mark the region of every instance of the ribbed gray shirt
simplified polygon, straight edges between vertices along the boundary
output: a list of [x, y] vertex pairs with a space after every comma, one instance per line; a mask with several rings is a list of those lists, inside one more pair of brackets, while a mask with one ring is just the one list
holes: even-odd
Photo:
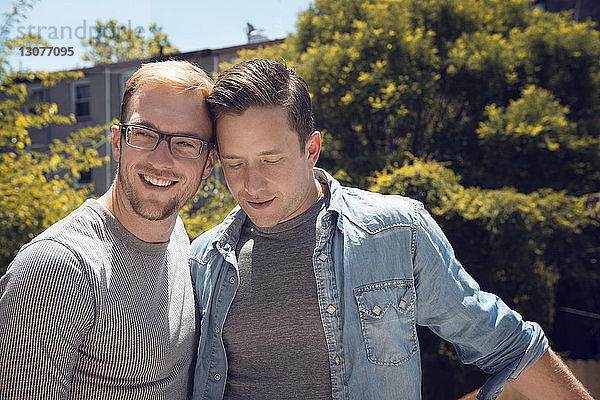
[[190, 244], [182, 222], [179, 217], [169, 243], [145, 243], [130, 233], [97, 200], [87, 200], [82, 206], [49, 228], [21, 249], [0, 281], [0, 399], [48, 398], [111, 399], [188, 399], [198, 341], [197, 316], [188, 264]]

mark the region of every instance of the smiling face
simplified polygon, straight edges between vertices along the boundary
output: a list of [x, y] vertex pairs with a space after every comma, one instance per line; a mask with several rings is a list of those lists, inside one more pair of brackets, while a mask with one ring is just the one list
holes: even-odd
[[290, 129], [286, 113], [282, 107], [251, 107], [240, 115], [226, 114], [217, 121], [217, 134], [220, 157], [228, 186], [235, 199], [256, 225], [263, 227], [270, 227], [299, 215], [316, 202], [320, 194], [320, 186], [315, 179], [312, 170], [318, 158], [320, 147], [320, 137], [318, 132], [312, 133], [305, 146], [301, 147], [298, 134]]
[[[214, 164], [214, 158], [205, 150], [199, 159], [186, 159], [173, 156], [170, 152], [166, 141], [162, 141], [154, 151], [133, 148], [127, 145], [118, 128], [113, 126], [113, 155], [119, 162], [113, 196], [117, 203], [112, 211], [122, 223], [127, 220], [140, 219], [156, 221], [170, 218], [174, 219], [181, 208], [196, 192], [202, 179], [208, 176]], [[173, 90], [162, 88], [145, 87], [141, 89], [133, 95], [128, 106], [129, 116], [125, 123], [145, 126], [168, 134], [193, 136], [207, 140], [211, 138], [211, 124], [204, 101], [196, 95], [190, 92], [179, 93]]]

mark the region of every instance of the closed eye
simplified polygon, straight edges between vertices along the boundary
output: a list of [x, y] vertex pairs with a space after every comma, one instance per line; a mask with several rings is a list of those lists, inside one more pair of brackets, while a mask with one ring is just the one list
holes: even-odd
[[225, 162], [224, 165], [225, 166], [229, 168], [235, 169], [240, 167], [244, 164], [241, 162]]
[[157, 135], [153, 132], [138, 128], [134, 128], [130, 127], [129, 128], [133, 136], [140, 137], [154, 137]]
[[264, 163], [269, 164], [275, 164], [281, 161], [282, 159], [283, 158], [279, 158], [275, 159], [264, 159]]

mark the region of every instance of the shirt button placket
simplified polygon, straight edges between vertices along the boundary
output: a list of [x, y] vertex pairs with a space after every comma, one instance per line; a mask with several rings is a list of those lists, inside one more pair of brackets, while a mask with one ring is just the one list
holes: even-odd
[[[326, 334], [328, 345], [333, 346], [329, 349], [334, 354], [330, 353], [330, 357], [333, 355], [333, 359], [329, 358], [332, 362], [331, 367], [336, 371], [332, 374], [332, 378], [340, 379], [343, 374], [339, 370], [341, 367], [341, 359], [337, 352], [337, 336], [336, 332], [338, 329], [338, 322], [336, 316], [337, 308], [336, 308], [334, 299], [331, 295], [330, 291], [326, 290], [322, 293], [326, 296], [324, 300], [329, 302], [329, 304], [325, 310], [331, 318], [328, 318], [324, 328], [329, 331], [333, 336], [329, 336], [326, 331]], [[329, 256], [324, 252], [317, 256], [317, 260], [322, 264], [326, 264], [329, 260]], [[325, 272], [330, 268], [325, 266], [320, 270], [324, 271], [324, 278], [333, 278]], [[334, 388], [338, 387], [342, 387], [342, 382], [336, 383], [332, 382]], [[326, 229], [326, 222], [323, 220], [323, 228]], [[325, 285], [329, 286], [328, 282], [324, 282]], [[326, 248], [321, 249], [325, 251]]]

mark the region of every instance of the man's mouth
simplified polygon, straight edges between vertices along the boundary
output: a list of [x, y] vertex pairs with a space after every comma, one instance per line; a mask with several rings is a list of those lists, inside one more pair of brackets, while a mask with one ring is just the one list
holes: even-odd
[[248, 204], [252, 207], [256, 209], [262, 209], [267, 207], [272, 203], [274, 199], [268, 199], [270, 200], [262, 201], [247, 201]]
[[154, 186], [165, 187], [169, 186], [177, 182], [177, 181], [164, 178], [155, 177], [147, 175], [141, 174], [140, 175], [143, 180]]

